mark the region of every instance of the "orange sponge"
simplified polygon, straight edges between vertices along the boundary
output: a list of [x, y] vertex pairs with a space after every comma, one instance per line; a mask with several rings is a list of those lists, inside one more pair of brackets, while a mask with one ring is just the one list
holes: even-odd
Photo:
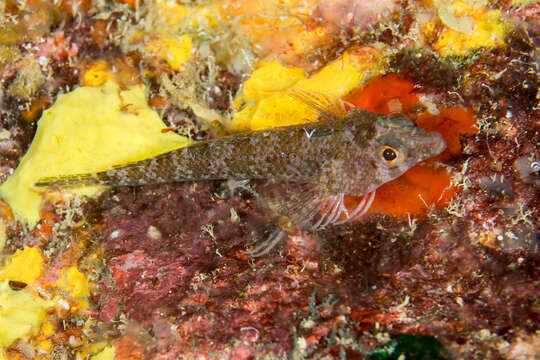
[[[466, 133], [474, 133], [474, 127], [475, 119], [467, 109], [456, 107], [441, 109], [438, 116], [428, 112], [416, 113], [420, 101], [417, 94], [419, 89], [405, 75], [388, 74], [372, 79], [361, 88], [349, 94], [346, 100], [357, 106], [381, 113], [401, 113], [406, 115], [414, 121], [417, 126], [427, 131], [435, 131], [440, 132], [447, 144], [447, 149], [439, 155], [413, 167], [400, 177], [379, 187], [369, 210], [365, 214], [380, 213], [395, 216], [404, 216], [411, 215], [420, 216], [425, 215], [428, 209], [433, 206], [440, 207], [446, 205], [456, 190], [450, 183], [450, 177], [446, 169], [433, 164], [433, 160], [446, 160], [461, 153], [460, 135]], [[362, 198], [349, 197], [346, 202], [348, 210], [356, 208], [361, 202]]]

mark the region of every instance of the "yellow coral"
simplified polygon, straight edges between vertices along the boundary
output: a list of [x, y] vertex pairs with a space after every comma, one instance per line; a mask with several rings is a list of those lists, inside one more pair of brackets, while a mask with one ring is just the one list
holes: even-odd
[[[172, 132], [162, 132], [166, 127], [157, 113], [148, 106], [146, 99], [147, 94], [143, 85], [133, 86], [126, 90], [121, 90], [115, 82], [110, 81], [99, 87], [81, 87], [67, 94], [60, 95], [53, 106], [44, 112], [38, 124], [37, 132], [29, 150], [22, 159], [14, 174], [0, 186], [0, 196], [7, 201], [18, 218], [32, 226], [39, 220], [41, 200], [39, 189], [33, 188], [31, 184], [44, 177], [100, 171], [105, 170], [116, 164], [123, 164], [151, 157], [189, 144], [189, 140]], [[92, 195], [100, 189], [95, 186], [70, 190], [74, 193]]]
[[0, 281], [8, 280], [24, 282], [24, 283], [29, 284], [33, 283], [41, 274], [44, 260], [42, 255], [39, 249], [34, 247], [26, 247], [22, 250], [18, 250], [11, 256], [10, 261], [0, 272]]
[[284, 66], [278, 61], [262, 62], [258, 68], [254, 71], [250, 79], [245, 82], [242, 90], [235, 100], [236, 107], [242, 107], [233, 116], [233, 120], [229, 126], [232, 131], [254, 130], [301, 123], [315, 120], [315, 115], [311, 109], [295, 100], [286, 93], [286, 89], [295, 88], [313, 92], [319, 92], [337, 96], [343, 96], [362, 83], [375, 68], [380, 56], [380, 52], [373, 48], [363, 48], [347, 50], [341, 57], [322, 68], [319, 72], [308, 78], [301, 68], [289, 68]]
[[[439, 2], [439, 15], [447, 27], [439, 36], [433, 47], [443, 56], [466, 55], [472, 50], [504, 45], [504, 38], [505, 26], [501, 18], [501, 12], [498, 10], [490, 10], [483, 1], [473, 1], [457, 0], [449, 3], [443, 2]], [[452, 15], [450, 10], [454, 10]]]

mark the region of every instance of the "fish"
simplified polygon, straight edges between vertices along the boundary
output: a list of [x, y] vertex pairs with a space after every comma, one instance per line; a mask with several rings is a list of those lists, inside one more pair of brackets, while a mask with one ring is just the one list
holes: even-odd
[[[383, 115], [353, 106], [329, 95], [298, 90], [289, 90], [288, 94], [315, 113], [316, 122], [246, 132], [198, 142], [145, 160], [113, 166], [107, 171], [42, 178], [32, 185], [39, 187], [64, 187], [98, 185], [119, 186], [138, 186], [164, 183], [205, 181], [210, 180], [263, 180], [267, 184], [261, 192], [281, 225], [266, 242], [256, 247], [252, 253], [258, 256], [265, 254], [290, 232], [284, 224], [294, 224], [293, 228], [315, 231], [328, 226], [356, 218], [367, 211], [379, 186], [400, 176], [411, 167], [424, 160], [440, 154], [447, 146], [438, 132], [427, 132], [417, 127], [408, 118]], [[345, 205], [345, 195], [363, 197], [359, 205], [350, 211]]]

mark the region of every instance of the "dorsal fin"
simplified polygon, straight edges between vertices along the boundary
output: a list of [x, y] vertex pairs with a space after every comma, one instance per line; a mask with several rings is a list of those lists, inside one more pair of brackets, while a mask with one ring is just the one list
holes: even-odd
[[326, 119], [330, 120], [344, 117], [348, 111], [353, 105], [342, 100], [336, 96], [316, 92], [312, 92], [299, 89], [291, 89], [286, 92], [290, 97], [306, 105], [320, 117]]

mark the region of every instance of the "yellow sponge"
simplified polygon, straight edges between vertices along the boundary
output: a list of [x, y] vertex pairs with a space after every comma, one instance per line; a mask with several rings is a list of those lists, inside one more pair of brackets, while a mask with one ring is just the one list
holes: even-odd
[[27, 288], [19, 291], [14, 291], [9, 287], [8, 280], [4, 280], [0, 285], [0, 347], [8, 347], [18, 338], [29, 336], [34, 336], [38, 334], [42, 323], [45, 320], [47, 308], [52, 307], [52, 302], [44, 300], [36, 293]]
[[[157, 113], [148, 106], [146, 89], [141, 85], [133, 86], [123, 91], [114, 81], [109, 81], [100, 87], [81, 87], [67, 94], [60, 95], [52, 107], [45, 111], [39, 121], [37, 131], [29, 150], [24, 156], [15, 172], [0, 188], [0, 196], [9, 203], [16, 217], [33, 227], [40, 218], [41, 189], [33, 188], [31, 184], [44, 177], [93, 172], [106, 170], [111, 166], [145, 159], [190, 144], [189, 140], [172, 132], [162, 132], [166, 127]], [[69, 191], [80, 194], [93, 195], [100, 188], [88, 187]]]
[[90, 359], [94, 360], [114, 360], [115, 358], [115, 351], [113, 346], [106, 346], [102, 351], [95, 355]]
[[317, 92], [340, 97], [345, 95], [353, 89], [361, 85], [375, 70], [380, 57], [380, 51], [373, 47], [350, 49], [339, 58], [331, 62], [309, 78], [302, 69], [297, 67], [286, 67], [277, 60], [262, 62], [249, 79], [242, 85], [242, 90], [235, 100], [235, 105], [240, 108], [233, 116], [233, 120], [229, 126], [231, 131], [256, 130], [278, 126], [297, 124], [315, 120], [316, 115], [309, 107], [291, 98], [286, 91], [291, 88], [295, 88], [312, 92]]
[[192, 47], [192, 42], [190, 36], [185, 34], [178, 37], [167, 35], [163, 35], [157, 40], [150, 42], [148, 46], [149, 51], [157, 53], [162, 59], [166, 61], [173, 70], [182, 72], [183, 68], [182, 66], [189, 58]]
[[[437, 2], [440, 16], [447, 28], [442, 31], [433, 47], [443, 56], [462, 56], [467, 55], [473, 50], [481, 48], [489, 48], [504, 45], [505, 25], [500, 11], [489, 9], [487, 1], [477, 1], [456, 0], [447, 2]], [[463, 26], [467, 24], [471, 26]]]
[[[82, 308], [88, 308], [89, 304], [87, 299], [90, 293], [89, 290], [89, 285], [87, 280], [84, 274], [79, 271], [76, 265], [71, 265], [73, 266], [63, 269], [58, 280], [57, 280], [55, 285], [59, 288], [65, 291], [68, 295], [76, 300], [79, 307]], [[76, 308], [72, 308], [71, 311], [76, 311]]]
[[42, 255], [39, 249], [34, 247], [26, 247], [22, 250], [18, 250], [11, 256], [10, 261], [0, 272], [0, 281], [9, 280], [23, 282], [27, 284], [30, 284], [40, 276], [42, 271], [42, 267], [44, 260]]

